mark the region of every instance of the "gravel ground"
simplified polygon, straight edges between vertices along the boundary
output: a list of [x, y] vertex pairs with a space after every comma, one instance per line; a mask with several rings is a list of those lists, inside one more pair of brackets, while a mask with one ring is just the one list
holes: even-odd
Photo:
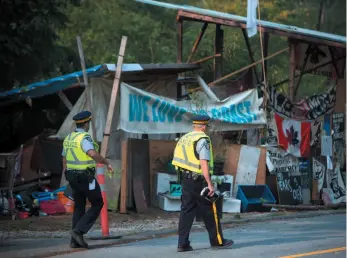
[[[40, 237], [59, 238], [69, 236], [69, 231], [71, 228], [71, 215], [63, 215], [61, 216], [34, 217], [23, 220], [17, 220], [13, 221], [7, 220], [0, 220], [0, 238], [21, 238]], [[112, 212], [109, 213], [110, 229], [111, 233], [123, 235], [129, 235], [140, 232], [156, 230], [164, 230], [177, 228], [179, 215], [178, 213], [170, 213], [155, 209], [145, 214], [137, 214], [135, 213], [126, 215]], [[249, 213], [245, 214], [223, 214], [223, 220], [238, 219], [241, 217], [243, 218], [268, 216], [270, 213]], [[100, 221], [99, 219], [93, 227], [90, 232], [100, 232]], [[277, 211], [276, 215], [282, 213]], [[200, 223], [196, 223], [199, 228]]]

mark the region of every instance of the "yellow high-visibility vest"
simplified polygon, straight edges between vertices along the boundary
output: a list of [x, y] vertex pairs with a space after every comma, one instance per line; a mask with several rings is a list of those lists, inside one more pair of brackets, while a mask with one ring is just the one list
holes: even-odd
[[[66, 155], [65, 157], [66, 159], [67, 169], [76, 170], [84, 170], [88, 168], [92, 168], [96, 167], [96, 162], [84, 152], [81, 146], [82, 141], [85, 136], [90, 135], [86, 132], [73, 132], [70, 134], [64, 139], [63, 146]], [[94, 147], [97, 152], [99, 147], [94, 141], [93, 143]]]
[[178, 142], [175, 148], [174, 153], [172, 164], [177, 168], [177, 167], [198, 173], [202, 173], [200, 162], [197, 155], [196, 150], [196, 143], [202, 138], [206, 138], [210, 143], [210, 151], [209, 170], [210, 174], [213, 174], [213, 170], [214, 164], [212, 146], [209, 136], [202, 132], [197, 132], [193, 131], [181, 137]]

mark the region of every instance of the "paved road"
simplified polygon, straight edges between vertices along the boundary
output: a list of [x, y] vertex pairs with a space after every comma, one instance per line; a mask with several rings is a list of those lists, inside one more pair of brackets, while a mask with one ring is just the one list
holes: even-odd
[[[207, 232], [195, 232], [191, 234], [192, 245], [195, 250], [193, 252], [181, 253], [176, 253], [177, 241], [177, 237], [175, 236], [158, 239], [149, 240], [100, 249], [94, 249], [55, 257], [69, 257], [73, 258], [77, 257], [92, 258], [98, 257], [103, 258], [111, 257], [124, 258], [155, 258], [194, 257], [211, 258], [215, 257], [252, 258], [273, 258], [284, 257], [288, 258], [301, 257], [316, 257], [321, 258], [334, 257], [339, 258], [346, 257], [346, 251], [334, 248], [346, 247], [346, 214], [309, 218], [275, 221], [270, 221], [262, 223], [256, 223], [234, 228], [228, 228], [224, 229], [224, 233], [225, 237], [234, 239], [235, 243], [232, 249], [224, 250], [212, 250], [209, 248]], [[325, 251], [329, 253], [323, 254], [319, 252]]]

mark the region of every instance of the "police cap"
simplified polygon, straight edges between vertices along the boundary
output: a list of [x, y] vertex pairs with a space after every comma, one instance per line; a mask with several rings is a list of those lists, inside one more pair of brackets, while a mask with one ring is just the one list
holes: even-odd
[[192, 119], [193, 123], [194, 124], [203, 125], [207, 125], [209, 123], [210, 117], [206, 115], [195, 115], [195, 117], [194, 115]]
[[79, 113], [74, 116], [73, 119], [76, 123], [83, 123], [87, 122], [91, 120], [91, 112], [87, 111], [83, 111]]

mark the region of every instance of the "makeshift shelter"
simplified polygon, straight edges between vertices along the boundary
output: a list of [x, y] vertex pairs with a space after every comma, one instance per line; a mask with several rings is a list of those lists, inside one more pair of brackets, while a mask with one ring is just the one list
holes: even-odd
[[[62, 139], [73, 130], [74, 126], [72, 116], [81, 110], [85, 108], [86, 99], [83, 82], [81, 83], [83, 75], [82, 71], [73, 73], [50, 79], [42, 82], [34, 83], [25, 87], [14, 89], [0, 93], [0, 105], [5, 108], [18, 103], [27, 103], [30, 107], [26, 107], [26, 112], [30, 112], [31, 108], [35, 106], [35, 101], [56, 95], [56, 98], [61, 100], [67, 107], [68, 114], [57, 133], [46, 138], [41, 137], [40, 140], [33, 143], [29, 146], [24, 146], [24, 152], [26, 156], [23, 162], [23, 173], [30, 173], [30, 180], [39, 176], [37, 171], [38, 167], [43, 167], [51, 172], [55, 179], [50, 185], [54, 188], [59, 188], [62, 168], [61, 165], [61, 159]], [[195, 70], [200, 66], [193, 64], [123, 64], [122, 69], [122, 76], [121, 80], [142, 89], [175, 99], [176, 99], [176, 85], [179, 73]], [[107, 114], [110, 95], [115, 69], [115, 65], [111, 64], [103, 64], [87, 69], [86, 72], [89, 78], [91, 87], [93, 120], [96, 122], [96, 141], [101, 142]], [[129, 134], [119, 131], [111, 134], [109, 149], [106, 156], [110, 159], [115, 160], [115, 167], [119, 167], [120, 161], [120, 140], [128, 138], [141, 138], [142, 135]], [[71, 100], [70, 91], [76, 90], [79, 95], [76, 102]], [[174, 136], [166, 135], [162, 136], [158, 135], [154, 135], [150, 138], [158, 138], [163, 137], [167, 139]], [[119, 105], [119, 101], [113, 116], [118, 117]], [[26, 130], [28, 130], [36, 123], [26, 123]], [[113, 119], [114, 128], [117, 128], [117, 118]], [[27, 176], [21, 175], [23, 182]], [[4, 135], [1, 137], [8, 137]]]
[[[177, 4], [152, 0], [137, 0], [137, 2], [170, 9], [177, 10], [177, 62], [180, 63], [187, 58], [190, 63], [202, 63], [208, 60], [213, 60], [214, 81], [209, 84], [218, 96], [218, 90], [223, 89], [223, 93], [229, 96], [235, 93], [236, 87], [231, 86], [227, 79], [245, 71], [244, 76], [248, 78], [243, 88], [263, 85], [269, 95], [267, 104], [268, 110], [272, 110], [294, 121], [309, 120], [313, 124], [311, 129], [312, 139], [310, 156], [295, 161], [282, 159], [282, 150], [278, 147], [276, 154], [280, 162], [289, 163], [285, 167], [300, 174], [297, 178], [293, 175], [285, 177], [280, 173], [271, 173], [272, 169], [268, 167], [266, 181], [274, 194], [282, 187], [284, 182], [289, 180], [294, 187], [284, 188], [282, 197], [276, 199], [282, 204], [305, 203], [328, 203], [332, 200], [339, 202], [345, 198], [345, 192], [339, 190], [344, 184], [339, 174], [346, 175], [346, 140], [344, 136], [346, 116], [345, 106], [346, 102], [346, 37], [320, 31], [324, 5], [322, 1], [316, 30], [262, 20], [257, 16], [256, 28], [260, 35], [263, 59], [256, 62], [247, 33], [247, 17], [181, 4]], [[250, 64], [235, 71], [225, 74], [223, 70], [223, 60], [225, 36], [224, 32], [228, 27], [241, 30], [247, 47]], [[299, 100], [300, 83], [305, 74], [312, 74], [328, 78], [334, 83], [327, 83], [326, 91]], [[280, 54], [287, 54], [289, 67], [287, 80], [270, 82], [266, 80], [268, 72], [268, 60]], [[195, 61], [194, 56], [197, 52], [206, 30], [211, 25], [215, 30], [214, 54]], [[183, 55], [187, 42], [183, 37], [185, 24], [201, 23], [201, 30], [192, 46], [192, 50], [187, 56]], [[237, 165], [240, 146], [230, 146], [228, 151], [230, 155], [229, 159], [233, 166], [226, 166], [224, 171], [238, 174]], [[273, 112], [267, 119], [266, 144], [277, 146], [277, 133], [271, 125], [274, 119]], [[269, 44], [273, 37], [275, 41], [279, 36], [284, 37], [288, 40], [288, 46], [274, 53], [269, 53]], [[327, 160], [330, 156], [341, 165], [320, 174], [322, 166], [328, 167]], [[252, 142], [259, 144], [259, 132], [249, 131], [248, 144]], [[288, 83], [288, 96], [279, 93], [277, 87]], [[263, 73], [259, 76], [255, 65], [263, 63]], [[331, 192], [329, 198], [323, 198], [324, 194], [320, 188], [325, 188]], [[330, 140], [327, 144], [320, 145], [325, 136]], [[268, 155], [275, 155], [273, 149], [267, 148]], [[299, 186], [302, 190], [296, 195], [294, 189]], [[302, 181], [296, 187], [294, 184], [295, 180]], [[331, 150], [328, 154], [324, 152], [323, 148]], [[256, 81], [250, 78], [253, 71]], [[320, 176], [312, 177], [315, 173]]]

